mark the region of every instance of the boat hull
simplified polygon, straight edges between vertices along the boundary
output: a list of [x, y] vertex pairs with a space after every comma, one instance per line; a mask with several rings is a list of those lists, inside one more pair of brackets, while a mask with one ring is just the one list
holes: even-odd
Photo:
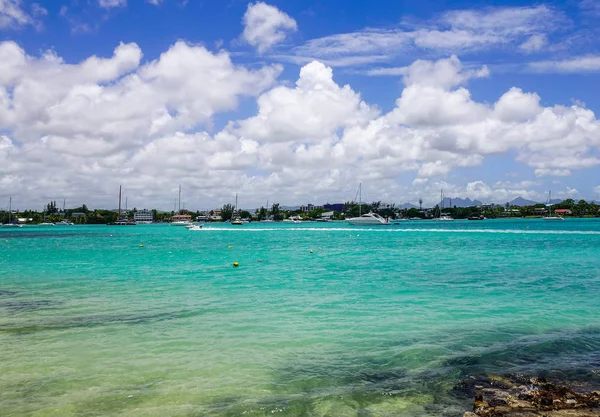
[[174, 221], [176, 222], [171, 222], [170, 225], [172, 226], [185, 227], [193, 225], [190, 223], [192, 222], [178, 221]]
[[366, 219], [359, 218], [355, 219], [348, 219], [346, 220], [349, 224], [357, 226], [381, 226], [390, 225], [390, 223], [386, 222], [382, 222], [375, 219]]

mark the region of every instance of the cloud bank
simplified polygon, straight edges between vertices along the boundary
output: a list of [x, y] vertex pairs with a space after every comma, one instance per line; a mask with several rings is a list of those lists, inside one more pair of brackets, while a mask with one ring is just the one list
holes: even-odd
[[[539, 95], [513, 87], [491, 103], [475, 101], [466, 86], [471, 78], [492, 77], [487, 68], [464, 68], [457, 56], [436, 60], [418, 60], [398, 71], [405, 85], [392, 110], [383, 114], [376, 104], [367, 103], [353, 87], [336, 83], [332, 68], [316, 60], [302, 67], [294, 84], [278, 79], [282, 67], [268, 64], [251, 68], [234, 64], [226, 51], [214, 53], [200, 46], [178, 41], [154, 60], [142, 64], [143, 52], [135, 43], [117, 45], [111, 57], [91, 56], [79, 63], [68, 63], [51, 50], [36, 57], [27, 54], [17, 43], [0, 42], [0, 181], [2, 198], [13, 195], [18, 205], [37, 207], [51, 198], [111, 207], [119, 184], [123, 184], [133, 205], [170, 209], [179, 184], [183, 185], [188, 207], [208, 208], [228, 202], [237, 191], [244, 207], [255, 207], [267, 199], [291, 204], [307, 202], [344, 201], [352, 198], [358, 182], [362, 182], [367, 198], [394, 202], [415, 201], [420, 197], [433, 204], [441, 188], [466, 197], [504, 201], [519, 196], [544, 199], [524, 183], [470, 181], [465, 184], [452, 184], [450, 176], [456, 169], [481, 166], [488, 156], [504, 155], [529, 168], [537, 176], [568, 176], [574, 171], [599, 166], [600, 124], [592, 111], [580, 106], [542, 106]], [[246, 100], [256, 100], [256, 113], [247, 118], [230, 120], [219, 132], [212, 132], [214, 115], [227, 113]]]

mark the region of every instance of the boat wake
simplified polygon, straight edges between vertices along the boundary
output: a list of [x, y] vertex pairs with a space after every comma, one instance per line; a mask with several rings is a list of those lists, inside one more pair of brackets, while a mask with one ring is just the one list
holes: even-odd
[[237, 228], [215, 227], [205, 227], [201, 230], [207, 232], [214, 231], [237, 232], [304, 232], [308, 231], [313, 232], [363, 232], [386, 233], [479, 233], [502, 234], [521, 234], [544, 235], [595, 235], [600, 236], [600, 231], [555, 230], [526, 230], [504, 229], [440, 229], [436, 228], [418, 229], [394, 229], [377, 227], [375, 228], [366, 227], [332, 228], [316, 228], [308, 227], [296, 228], [292, 227], [264, 228]]

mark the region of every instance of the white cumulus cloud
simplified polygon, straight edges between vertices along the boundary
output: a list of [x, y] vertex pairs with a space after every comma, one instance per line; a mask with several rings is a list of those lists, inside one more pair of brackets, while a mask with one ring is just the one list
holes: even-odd
[[297, 25], [295, 20], [277, 8], [262, 2], [250, 3], [243, 18], [244, 30], [242, 36], [249, 44], [257, 48], [258, 52], [262, 53], [270, 49], [274, 45], [284, 40], [288, 33], [297, 30]]

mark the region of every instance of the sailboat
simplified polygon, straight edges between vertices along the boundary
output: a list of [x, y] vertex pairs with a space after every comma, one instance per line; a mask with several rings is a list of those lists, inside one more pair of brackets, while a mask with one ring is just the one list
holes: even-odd
[[246, 223], [239, 217], [238, 203], [238, 195], [236, 192], [236, 203], [234, 208], [233, 213], [238, 213], [235, 217], [232, 218], [231, 223], [233, 225], [242, 225]]
[[454, 221], [454, 217], [453, 219], [450, 215], [444, 214], [442, 212], [444, 203], [444, 199], [443, 190], [440, 191], [441, 199], [438, 217], [435, 217], [431, 220], [436, 221]]
[[[271, 223], [275, 221], [271, 218], [267, 216], [268, 217], [259, 221], [262, 223]], [[269, 206], [269, 201], [268, 199], [265, 207], [268, 214]]]
[[75, 224], [70, 221], [71, 220], [66, 219], [65, 214], [66, 199], [64, 199], [63, 202], [63, 206], [62, 210], [63, 216], [64, 217], [63, 220], [57, 223], [56, 224], [56, 225], [61, 226], [71, 226]]
[[548, 209], [548, 215], [544, 217], [544, 220], [552, 220], [552, 221], [556, 220], [560, 221], [565, 219], [564, 218], [560, 216], [558, 216], [554, 213], [552, 212], [551, 195], [551, 191], [549, 191], [548, 197], [548, 201], [547, 205]]
[[8, 223], [1, 225], [4, 227], [10, 227], [21, 228], [22, 226], [21, 224], [17, 223], [13, 223], [11, 219], [12, 215], [12, 197], [10, 197], [9, 200], [9, 212]]
[[377, 225], [388, 225], [390, 224], [388, 220], [383, 218], [379, 214], [371, 212], [365, 214], [361, 214], [362, 206], [362, 185], [363, 184], [359, 183], [358, 193], [359, 215], [360, 216], [347, 219], [346, 220], [349, 224], [354, 225], [364, 225], [368, 226]]
[[121, 214], [122, 189], [122, 185], [121, 187], [120, 185], [119, 192], [118, 214], [118, 215], [116, 223], [108, 224], [109, 225], [128, 226], [132, 226], [137, 224], [135, 222], [128, 219], [122, 219]]
[[43, 217], [43, 222], [39, 223], [38, 226], [46, 227], [51, 226], [55, 226], [55, 224], [46, 220], [46, 211], [44, 208], [43, 212], [44, 218]]
[[182, 214], [181, 213], [181, 185], [179, 185], [178, 204], [178, 212], [179, 214], [172, 216], [171, 226], [180, 226], [189, 227], [193, 226], [190, 215]]

